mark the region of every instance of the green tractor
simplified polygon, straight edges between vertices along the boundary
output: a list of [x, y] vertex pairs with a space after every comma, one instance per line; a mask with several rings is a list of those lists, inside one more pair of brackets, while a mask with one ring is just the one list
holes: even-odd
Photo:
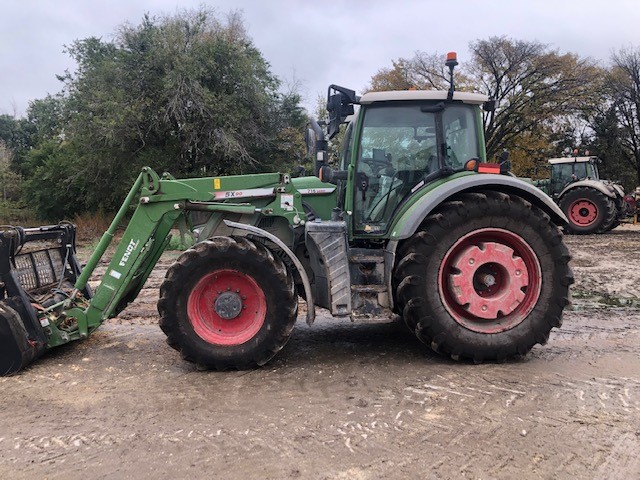
[[[545, 344], [552, 328], [560, 326], [573, 278], [560, 227], [567, 223], [563, 212], [539, 189], [510, 175], [502, 165], [486, 162], [481, 107], [492, 108], [487, 96], [454, 91], [452, 80], [450, 91], [397, 91], [368, 93], [358, 98], [353, 91], [332, 84], [328, 94], [329, 139], [349, 116], [339, 168], [326, 165], [328, 137], [314, 121], [309, 143], [317, 160], [317, 176], [294, 178], [282, 173], [188, 179], [179, 179], [144, 168], [86, 266], [81, 268], [75, 256], [75, 228], [69, 224], [32, 228], [7, 227], [0, 235], [0, 374], [16, 373], [50, 348], [86, 337], [134, 300], [168, 243], [171, 229], [178, 223], [187, 224], [199, 240], [167, 270], [158, 301], [159, 322], [169, 345], [179, 351], [184, 359], [210, 369], [245, 369], [265, 364], [287, 343], [296, 322], [299, 296], [307, 300], [306, 322], [312, 325], [317, 307], [325, 308], [334, 317], [357, 319], [401, 317], [417, 338], [436, 351], [458, 360], [499, 361], [526, 354], [536, 343]], [[87, 282], [133, 202], [135, 210], [98, 287], [92, 292]], [[453, 57], [446, 61], [452, 75], [456, 62]]]
[[533, 183], [555, 200], [567, 217], [569, 222], [565, 229], [570, 233], [580, 234], [603, 233], [615, 228], [628, 216], [630, 208], [621, 185], [611, 181], [600, 179], [597, 166], [598, 160], [595, 156], [575, 156], [571, 157], [549, 159], [548, 164], [550, 168], [550, 178], [536, 181]]

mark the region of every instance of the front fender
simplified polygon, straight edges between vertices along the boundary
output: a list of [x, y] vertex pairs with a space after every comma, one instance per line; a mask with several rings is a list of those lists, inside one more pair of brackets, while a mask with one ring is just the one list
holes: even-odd
[[495, 174], [474, 174], [459, 177], [441, 184], [431, 190], [427, 191], [391, 225], [391, 241], [397, 241], [411, 237], [429, 214], [440, 205], [457, 194], [468, 191], [491, 190], [520, 196], [535, 205], [549, 215], [554, 223], [558, 225], [566, 225], [568, 221], [565, 215], [549, 196], [533, 185], [515, 177]]
[[267, 239], [277, 245], [290, 259], [296, 268], [301, 278], [305, 292], [307, 307], [306, 323], [311, 326], [315, 319], [315, 305], [313, 300], [313, 296], [308, 276], [304, 267], [300, 261], [286, 244], [276, 236], [264, 230], [254, 226], [230, 221], [231, 220], [224, 220], [224, 224], [229, 228], [243, 230]]

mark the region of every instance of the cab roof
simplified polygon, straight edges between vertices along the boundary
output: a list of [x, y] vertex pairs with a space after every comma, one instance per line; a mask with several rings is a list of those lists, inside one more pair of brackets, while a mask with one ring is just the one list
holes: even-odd
[[590, 160], [596, 161], [598, 157], [592, 156], [583, 156], [579, 157], [572, 157], [552, 158], [548, 160], [548, 163], [552, 165], [556, 164], [575, 163], [582, 163], [592, 161]]
[[[364, 94], [360, 99], [359, 104], [369, 104], [377, 102], [395, 101], [428, 100], [446, 100], [448, 95], [447, 91], [406, 90], [405, 90], [400, 91], [394, 91], [372, 92]], [[456, 91], [453, 95], [453, 100], [461, 101], [464, 103], [481, 105], [488, 100], [488, 96], [483, 94]]]

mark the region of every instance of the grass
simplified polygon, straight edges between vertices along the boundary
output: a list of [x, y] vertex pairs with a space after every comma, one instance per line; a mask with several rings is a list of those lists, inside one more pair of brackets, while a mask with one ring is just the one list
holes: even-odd
[[594, 306], [598, 308], [640, 308], [640, 298], [634, 297], [620, 297], [614, 296], [606, 292], [596, 291], [588, 291], [572, 289], [571, 293], [573, 310], [581, 310], [585, 308], [593, 308]]
[[77, 240], [81, 243], [88, 243], [97, 242], [109, 227], [112, 220], [112, 215], [103, 213], [83, 213], [75, 217], [72, 222], [77, 226]]

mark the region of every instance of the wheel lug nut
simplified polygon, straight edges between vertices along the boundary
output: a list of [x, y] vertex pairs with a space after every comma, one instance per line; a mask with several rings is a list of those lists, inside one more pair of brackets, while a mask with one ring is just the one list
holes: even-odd
[[481, 308], [482, 311], [487, 311], [487, 306], [485, 305], [484, 304]]
[[469, 264], [472, 265], [475, 263], [475, 260], [472, 258], [469, 259]]
[[238, 293], [241, 291], [238, 289], [235, 290], [237, 294]]
[[520, 276], [521, 275], [521, 271], [520, 270], [516, 270], [515, 273], [516, 276]]

